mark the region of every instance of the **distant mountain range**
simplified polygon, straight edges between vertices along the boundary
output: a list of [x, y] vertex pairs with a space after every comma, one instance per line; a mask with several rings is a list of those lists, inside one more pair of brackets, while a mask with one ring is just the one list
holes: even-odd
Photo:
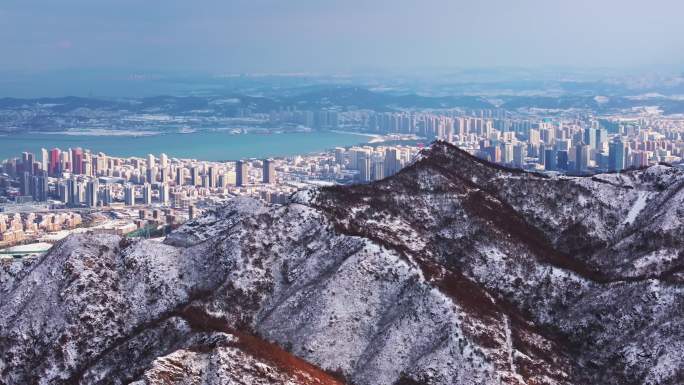
[[163, 241], [132, 240], [113, 235], [87, 234], [71, 235], [38, 260], [3, 260], [0, 269], [0, 383], [101, 384], [355, 384], [359, 385], [476, 384], [562, 385], [682, 384], [684, 377], [684, 171], [663, 165], [620, 173], [580, 177], [538, 175], [491, 164], [442, 141], [423, 151], [414, 163], [392, 177], [369, 184], [302, 190], [287, 205], [271, 206], [243, 197], [182, 226]]
[[175, 115], [192, 115], [233, 116], [246, 109], [252, 112], [266, 113], [283, 108], [296, 108], [302, 110], [312, 110], [332, 108], [345, 109], [354, 108], [387, 111], [412, 108], [431, 109], [461, 108], [466, 109], [487, 109], [500, 107], [511, 110], [524, 108], [559, 109], [586, 109], [598, 112], [605, 112], [641, 106], [659, 106], [667, 113], [684, 113], [684, 100], [661, 96], [638, 98], [618, 96], [599, 101], [593, 96], [504, 96], [496, 97], [496, 104], [490, 99], [478, 96], [448, 96], [438, 97], [370, 91], [364, 88], [352, 87], [318, 87], [306, 92], [293, 94], [285, 92], [281, 97], [271, 91], [270, 96], [251, 96], [240, 94], [232, 94], [217, 96], [161, 96], [141, 98], [106, 99], [78, 97], [44, 98], [32, 99], [0, 98], [0, 111], [32, 110], [55, 114], [75, 114], [84, 110], [127, 113], [163, 113]]
[[0, 99], [0, 109], [20, 109], [40, 105], [57, 113], [64, 113], [84, 108], [88, 109], [119, 110], [134, 112], [148, 112], [152, 111], [181, 114], [192, 113], [201, 110], [211, 110], [215, 112], [232, 112], [237, 108], [248, 108], [254, 112], [267, 113], [280, 108], [293, 107], [304, 110], [312, 110], [337, 107], [342, 108], [356, 108], [387, 111], [399, 108], [452, 108], [457, 107], [478, 109], [493, 108], [492, 104], [480, 97], [430, 97], [414, 95], [397, 95], [374, 92], [360, 88], [330, 88], [293, 96], [275, 97], [264, 97], [240, 95], [189, 97], [169, 96], [161, 96], [132, 99], [105, 99], [74, 97], [27, 99], [5, 98]]

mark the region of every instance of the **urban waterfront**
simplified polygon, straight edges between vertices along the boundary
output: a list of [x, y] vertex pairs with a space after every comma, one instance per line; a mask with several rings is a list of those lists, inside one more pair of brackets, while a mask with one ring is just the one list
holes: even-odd
[[133, 156], [144, 156], [149, 153], [159, 153], [164, 152], [171, 157], [200, 159], [210, 161], [234, 160], [248, 158], [282, 157], [321, 151], [338, 146], [349, 146], [367, 142], [369, 138], [360, 135], [336, 132], [302, 132], [271, 134], [233, 134], [226, 131], [200, 131], [191, 133], [175, 133], [144, 136], [76, 135], [45, 133], [27, 133], [4, 136], [0, 136], [0, 160], [14, 157], [26, 151], [40, 154], [41, 148], [86, 148], [94, 152], [105, 152], [114, 156], [124, 157]]
[[[384, 144], [389, 139], [398, 139], [391, 135], [375, 138], [376, 145], [341, 147], [294, 156], [230, 161], [215, 161], [170, 157], [166, 153], [148, 154], [144, 157], [119, 157], [78, 147], [42, 149], [39, 154], [23, 151], [20, 158], [13, 157], [0, 165], [0, 252], [16, 257], [41, 252], [28, 248], [4, 250], [1, 248], [36, 242], [51, 244], [71, 234], [86, 231], [113, 233], [132, 237], [164, 234], [207, 209], [222, 205], [239, 196], [247, 196], [273, 204], [285, 204], [298, 189], [336, 183], [368, 182], [392, 175], [410, 163], [420, 148], [413, 146]], [[286, 134], [274, 136], [290, 137]]]

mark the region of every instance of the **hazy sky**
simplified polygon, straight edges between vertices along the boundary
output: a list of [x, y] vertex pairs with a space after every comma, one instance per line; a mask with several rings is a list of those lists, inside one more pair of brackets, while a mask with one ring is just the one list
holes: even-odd
[[0, 70], [40, 70], [92, 68], [191, 70], [227, 73], [233, 72], [340, 71], [389, 68], [398, 69], [437, 67], [545, 66], [549, 65], [619, 67], [659, 65], [682, 69], [684, 62], [684, 0], [674, 0], [368, 0], [1, 0], [0, 5]]

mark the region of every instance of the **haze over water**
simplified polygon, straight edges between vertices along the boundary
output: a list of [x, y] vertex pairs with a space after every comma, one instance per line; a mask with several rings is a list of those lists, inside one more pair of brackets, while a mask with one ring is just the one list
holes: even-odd
[[56, 147], [62, 149], [81, 147], [96, 153], [103, 152], [108, 155], [124, 157], [135, 156], [142, 157], [149, 153], [156, 154], [165, 153], [171, 157], [192, 158], [211, 161], [234, 160], [245, 158], [260, 158], [286, 156], [315, 152], [338, 146], [348, 146], [366, 142], [368, 138], [359, 135], [331, 132], [268, 134], [230, 134], [226, 132], [196, 132], [187, 134], [169, 134], [133, 137], [129, 136], [100, 136], [49, 134], [35, 133], [0, 136], [0, 160], [13, 157], [20, 157], [22, 152], [27, 151], [39, 154], [41, 148], [49, 149]]

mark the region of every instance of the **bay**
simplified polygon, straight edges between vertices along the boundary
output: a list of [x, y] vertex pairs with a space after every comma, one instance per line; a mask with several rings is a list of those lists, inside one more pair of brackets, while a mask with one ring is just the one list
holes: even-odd
[[120, 157], [138, 156], [143, 157], [147, 155], [165, 153], [170, 157], [189, 158], [211, 161], [224, 161], [251, 158], [281, 157], [318, 152], [338, 146], [348, 146], [365, 143], [370, 138], [358, 135], [336, 132], [303, 132], [268, 134], [235, 134], [219, 131], [198, 131], [191, 133], [176, 133], [142, 136], [69, 135], [37, 133], [0, 136], [0, 160], [21, 156], [24, 151], [33, 152], [40, 160], [40, 149], [60, 148], [62, 150], [78, 147], [90, 150], [94, 153], [103, 152], [108, 155]]

